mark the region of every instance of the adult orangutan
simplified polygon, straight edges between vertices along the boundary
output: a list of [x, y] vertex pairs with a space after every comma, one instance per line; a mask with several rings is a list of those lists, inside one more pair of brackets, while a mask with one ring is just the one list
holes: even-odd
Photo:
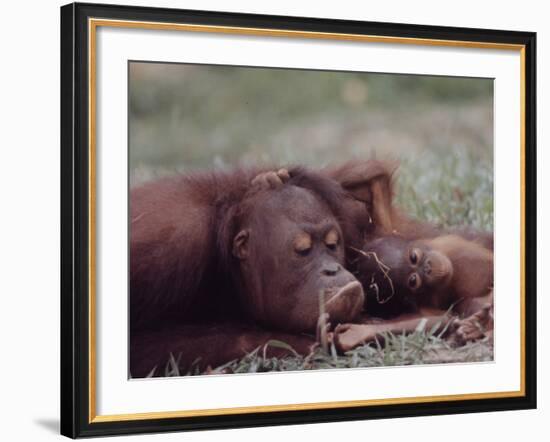
[[306, 352], [315, 341], [314, 335], [319, 313], [320, 297], [333, 322], [344, 323], [355, 320], [363, 309], [364, 297], [361, 285], [346, 268], [346, 246], [361, 247], [368, 236], [382, 233], [392, 228], [387, 205], [391, 171], [382, 162], [368, 161], [314, 173], [299, 167], [277, 171], [255, 170], [195, 174], [160, 180], [131, 190], [130, 251], [130, 372], [133, 377], [144, 377], [156, 367], [160, 371], [172, 353], [184, 368], [200, 357], [201, 367], [214, 366], [243, 355], [272, 338], [284, 340], [301, 352]]

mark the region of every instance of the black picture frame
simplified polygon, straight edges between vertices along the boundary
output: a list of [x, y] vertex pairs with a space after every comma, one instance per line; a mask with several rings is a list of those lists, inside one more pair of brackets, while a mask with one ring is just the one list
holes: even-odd
[[[526, 32], [336, 20], [158, 8], [74, 3], [61, 7], [61, 434], [72, 438], [90, 436], [227, 428], [433, 415], [536, 408], [536, 111], [536, 33]], [[519, 396], [431, 402], [282, 411], [190, 417], [174, 417], [128, 420], [94, 421], [91, 411], [89, 363], [90, 319], [89, 289], [90, 247], [88, 234], [90, 222], [89, 203], [90, 198], [88, 145], [89, 133], [88, 65], [89, 55], [89, 32], [88, 19], [93, 18], [169, 23], [180, 23], [248, 28], [383, 36], [451, 41], [522, 45], [524, 53], [524, 238], [525, 243], [524, 266], [525, 313], [524, 372], [524, 395]]]

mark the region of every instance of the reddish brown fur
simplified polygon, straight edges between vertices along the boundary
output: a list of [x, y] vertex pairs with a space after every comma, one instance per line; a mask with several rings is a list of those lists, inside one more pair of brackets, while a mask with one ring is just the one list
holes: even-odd
[[[236, 329], [248, 323], [247, 342], [257, 345], [281, 332], [288, 342], [284, 329], [297, 331], [301, 328], [313, 331], [319, 302], [310, 300], [305, 304], [281, 297], [270, 285], [282, 285], [288, 289], [279, 291], [302, 299], [304, 291], [318, 292], [321, 287], [342, 286], [355, 279], [344, 270], [345, 244], [359, 247], [376, 226], [378, 214], [370, 217], [368, 210], [375, 205], [370, 187], [377, 182], [389, 188], [389, 174], [379, 162], [372, 161], [338, 169], [336, 179], [349, 176], [352, 169], [355, 175], [349, 186], [347, 182], [340, 185], [330, 178], [332, 171], [315, 174], [296, 167], [277, 179], [270, 171], [255, 170], [202, 174], [165, 179], [133, 189], [131, 193], [130, 246], [130, 370], [133, 377], [145, 376], [156, 365], [159, 371], [170, 355], [181, 353], [184, 367], [200, 355], [204, 366], [218, 361], [221, 346], [225, 348], [224, 356], [240, 357], [243, 349], [231, 344]], [[306, 264], [297, 258], [276, 255], [264, 241], [280, 245], [286, 241], [285, 233], [303, 222], [324, 225], [339, 233], [341, 241], [334, 250], [320, 252]], [[344, 321], [353, 319], [354, 303], [345, 298], [343, 302], [333, 303], [333, 316]], [[270, 211], [288, 226], [275, 225], [262, 215], [265, 210]], [[296, 338], [301, 349], [305, 338], [293, 333]], [[311, 271], [319, 267], [320, 275], [313, 278]], [[220, 324], [212, 334], [210, 325], [214, 324]], [[349, 296], [358, 296], [355, 287]], [[256, 289], [264, 292], [265, 296], [255, 294]], [[309, 289], [300, 288], [302, 284], [310, 285]], [[197, 326], [191, 334], [189, 326]], [[264, 283], [270, 277], [271, 284]], [[248, 236], [255, 239], [247, 242]]]
[[493, 285], [493, 252], [474, 241], [469, 241], [456, 235], [444, 235], [430, 240], [416, 241], [422, 246], [438, 252], [448, 257], [452, 264], [453, 269], [452, 276], [448, 286], [439, 288], [435, 287], [431, 290], [423, 304], [432, 307], [446, 309], [454, 304], [454, 310], [463, 315], [470, 315], [476, 313], [479, 308], [479, 298], [485, 298], [491, 292]]

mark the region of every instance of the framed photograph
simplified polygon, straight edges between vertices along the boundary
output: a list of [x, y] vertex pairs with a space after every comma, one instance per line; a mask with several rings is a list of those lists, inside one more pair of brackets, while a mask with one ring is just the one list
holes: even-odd
[[61, 434], [72, 437], [289, 424], [536, 408], [536, 216], [535, 67], [535, 33], [91, 4], [72, 4], [61, 7]]

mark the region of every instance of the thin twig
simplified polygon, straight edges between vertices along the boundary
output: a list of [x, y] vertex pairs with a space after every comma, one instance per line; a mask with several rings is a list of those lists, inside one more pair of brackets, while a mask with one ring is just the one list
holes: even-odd
[[347, 246], [351, 249], [367, 258], [373, 257], [384, 277], [388, 282], [391, 288], [391, 292], [390, 296], [384, 299], [380, 299], [380, 294], [378, 286], [374, 281], [374, 274], [372, 274], [370, 287], [374, 288], [376, 291], [376, 299], [379, 304], [383, 304], [389, 301], [395, 294], [395, 290], [392, 279], [389, 276], [390, 267], [386, 265], [380, 260], [375, 252], [366, 252], [362, 250], [355, 248], [351, 246]]

